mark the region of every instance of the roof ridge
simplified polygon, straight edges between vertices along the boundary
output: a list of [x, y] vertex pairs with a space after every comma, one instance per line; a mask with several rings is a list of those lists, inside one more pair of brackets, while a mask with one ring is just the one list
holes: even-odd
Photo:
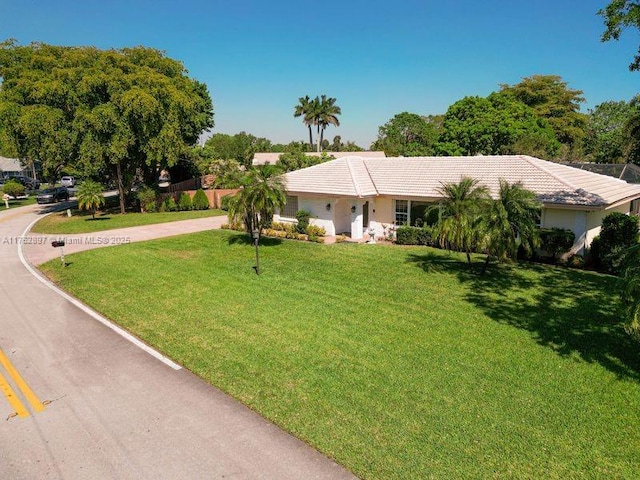
[[361, 191], [359, 187], [358, 183], [356, 180], [354, 171], [350, 161], [353, 157], [351, 156], [346, 156], [348, 157], [343, 157], [343, 159], [347, 164], [351, 178], [352, 183], [354, 187], [357, 197], [361, 197]]
[[[536, 164], [533, 160], [544, 162], [548, 162], [547, 161], [526, 155], [516, 155], [516, 157], [519, 157], [526, 161], [531, 165], [541, 170], [550, 175], [558, 181], [572, 189], [577, 191], [582, 189], [563, 179], [543, 165]], [[571, 166], [566, 168], [572, 168]]]
[[368, 176], [373, 186], [377, 196], [380, 194], [376, 183], [374, 180], [372, 175], [369, 169], [369, 162], [366, 160], [372, 160], [363, 157], [359, 157], [362, 159], [363, 163], [364, 166]]

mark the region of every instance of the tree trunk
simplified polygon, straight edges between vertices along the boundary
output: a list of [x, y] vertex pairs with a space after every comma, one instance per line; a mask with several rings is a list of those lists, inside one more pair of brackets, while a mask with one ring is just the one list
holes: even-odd
[[321, 129], [320, 137], [320, 141], [319, 143], [320, 147], [318, 151], [321, 152], [322, 150], [322, 146], [324, 138], [323, 139], [324, 128]]
[[470, 253], [467, 249], [466, 253], [468, 264], [471, 265], [471, 260]]
[[121, 163], [119, 160], [116, 164], [117, 183], [118, 187], [121, 214], [126, 214], [125, 194], [123, 182]]
[[320, 139], [320, 127], [318, 124], [317, 131], [317, 151], [319, 154], [321, 150]]
[[308, 126], [309, 132], [309, 139], [310, 147], [312, 150], [313, 146], [312, 131], [312, 129], [310, 123]]
[[488, 267], [490, 257], [491, 256], [487, 254], [487, 256], [482, 269], [481, 271], [481, 275], [484, 275]]

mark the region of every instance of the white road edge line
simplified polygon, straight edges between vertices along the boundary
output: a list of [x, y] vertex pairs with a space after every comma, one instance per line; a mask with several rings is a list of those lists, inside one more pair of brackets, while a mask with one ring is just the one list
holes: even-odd
[[29, 272], [41, 282], [58, 294], [90, 316], [126, 339], [138, 347], [175, 370], [180, 370], [182, 367], [146, 344], [125, 330], [110, 321], [92, 309], [56, 286], [28, 263], [23, 254], [22, 247], [25, 237], [32, 227], [41, 218], [36, 218], [25, 230], [22, 235], [18, 244], [18, 254], [21, 262]]

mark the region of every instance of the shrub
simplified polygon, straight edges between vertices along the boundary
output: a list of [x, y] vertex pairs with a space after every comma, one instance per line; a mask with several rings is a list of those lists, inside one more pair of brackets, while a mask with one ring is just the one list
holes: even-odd
[[2, 190], [6, 194], [12, 197], [17, 197], [23, 195], [25, 191], [25, 187], [20, 183], [12, 179], [5, 183]]
[[172, 212], [177, 210], [179, 208], [178, 207], [175, 200], [173, 196], [169, 196], [164, 200], [163, 204], [166, 212], [167, 211]]
[[307, 235], [315, 237], [321, 237], [325, 235], [326, 235], [326, 230], [322, 227], [315, 225], [308, 225], [305, 232]]
[[567, 260], [567, 266], [573, 268], [584, 268], [585, 264], [585, 260], [583, 256], [579, 255], [575, 254], [577, 255], [571, 255]]
[[157, 199], [157, 195], [156, 191], [152, 187], [144, 186], [139, 189], [136, 194], [140, 204], [140, 208], [142, 212], [155, 212], [157, 207], [156, 203]]
[[311, 216], [310, 212], [304, 210], [300, 210], [296, 213], [297, 225], [297, 231], [300, 233], [304, 233], [309, 225], [309, 221]]
[[592, 242], [592, 255], [595, 266], [608, 273], [617, 274], [621, 272], [624, 251], [629, 247], [638, 243], [638, 218], [634, 216], [628, 215], [618, 212], [613, 212], [605, 217], [603, 220], [599, 238], [595, 243], [595, 249]]
[[224, 195], [220, 200], [220, 208], [224, 211], [228, 211], [229, 207], [229, 203], [230, 201], [233, 197], [233, 195]]
[[203, 189], [198, 189], [195, 194], [192, 201], [192, 206], [193, 210], [205, 210], [210, 207], [209, 200], [206, 194]]
[[540, 249], [555, 260], [563, 253], [568, 252], [571, 248], [575, 240], [575, 235], [571, 230], [558, 228], [554, 228], [550, 229], [540, 229]]
[[178, 208], [180, 211], [184, 211], [191, 210], [192, 208], [192, 201], [190, 195], [186, 192], [184, 191], [180, 193], [178, 204]]
[[432, 229], [429, 227], [400, 226], [396, 230], [395, 234], [396, 238], [396, 243], [402, 245], [432, 245]]

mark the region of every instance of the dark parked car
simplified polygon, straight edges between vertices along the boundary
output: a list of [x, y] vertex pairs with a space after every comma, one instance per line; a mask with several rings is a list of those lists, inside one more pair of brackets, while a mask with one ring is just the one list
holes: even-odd
[[22, 175], [7, 175], [4, 179], [5, 183], [10, 180], [14, 180], [20, 183], [28, 189], [32, 190], [36, 190], [40, 189], [40, 183], [38, 180]]
[[44, 190], [37, 195], [36, 200], [38, 204], [53, 203], [60, 201], [64, 201], [69, 199], [69, 193], [66, 187], [58, 187], [54, 188], [49, 188]]

